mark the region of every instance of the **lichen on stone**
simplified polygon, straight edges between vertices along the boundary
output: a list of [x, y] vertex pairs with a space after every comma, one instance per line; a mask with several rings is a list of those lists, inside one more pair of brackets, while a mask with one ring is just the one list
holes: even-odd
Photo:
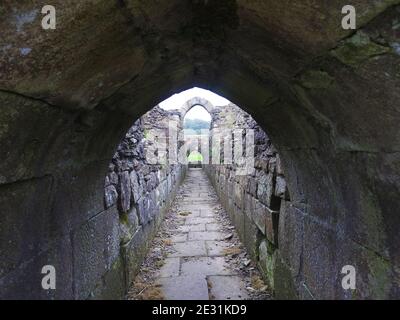
[[350, 38], [346, 40], [337, 48], [331, 51], [331, 54], [345, 65], [356, 66], [373, 57], [385, 54], [390, 52], [391, 48], [384, 46], [378, 44], [372, 41], [368, 35], [361, 30], [354, 35]]
[[326, 89], [330, 87], [331, 87], [334, 82], [335, 79], [326, 72], [321, 70], [307, 70], [306, 72], [302, 73], [300, 77], [299, 78], [300, 84], [304, 87], [310, 89]]
[[390, 291], [391, 283], [390, 276], [391, 278], [391, 268], [390, 263], [381, 257], [372, 252], [368, 252], [366, 259], [368, 262], [369, 272], [368, 276], [370, 291], [371, 289], [371, 295], [379, 299], [387, 299]]

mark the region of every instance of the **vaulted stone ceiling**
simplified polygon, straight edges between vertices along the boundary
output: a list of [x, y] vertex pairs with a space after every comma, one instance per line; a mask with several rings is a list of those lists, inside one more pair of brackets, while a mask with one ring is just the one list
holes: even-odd
[[[0, 145], [3, 155], [0, 167], [0, 178], [6, 223], [0, 232], [1, 242], [12, 239], [18, 244], [24, 237], [16, 236], [8, 229], [22, 230], [26, 223], [20, 220], [29, 217], [28, 208], [38, 212], [43, 221], [51, 216], [52, 231], [46, 237], [52, 240], [59, 229], [73, 228], [82, 216], [100, 212], [104, 172], [118, 142], [135, 119], [173, 93], [195, 86], [207, 88], [223, 95], [250, 113], [269, 134], [282, 155], [295, 207], [304, 213], [304, 278], [317, 297], [337, 297], [341, 295], [331, 287], [332, 281], [317, 278], [337, 269], [342, 257], [355, 251], [363, 268], [372, 268], [370, 260], [384, 269], [385, 291], [372, 291], [371, 296], [400, 296], [399, 285], [400, 200], [399, 161], [400, 75], [399, 32], [400, 0], [352, 1], [358, 13], [358, 33], [341, 29], [341, 9], [348, 1], [301, 1], [193, 0], [147, 1], [129, 0], [51, 1], [57, 10], [57, 30], [42, 30], [40, 9], [48, 2], [38, 0], [24, 1], [3, 0], [0, 7], [0, 88]], [[5, 274], [17, 269], [24, 260], [37, 255], [33, 249], [20, 254], [5, 249], [6, 258], [0, 260]], [[46, 241], [32, 229], [25, 235], [41, 248]], [[314, 246], [321, 231], [321, 244], [329, 253]], [[32, 181], [28, 186], [21, 182]]]
[[[119, 0], [115, 1], [60, 1], [52, 2], [58, 12], [58, 27], [56, 31], [43, 31], [40, 24], [42, 1], [5, 1], [2, 5], [2, 15], [7, 18], [1, 21], [2, 34], [1, 45], [3, 54], [1, 60], [3, 71], [1, 82], [2, 89], [45, 100], [50, 103], [69, 108], [93, 108], [119, 90], [139, 88], [147, 80], [168, 82], [168, 78], [185, 82], [217, 80], [226, 73], [229, 66], [241, 62], [260, 77], [275, 80], [288, 81], [315, 61], [329, 57], [330, 51], [338, 46], [340, 41], [350, 36], [354, 32], [341, 29], [341, 9], [346, 1], [199, 1], [163, 1], [159, 2]], [[395, 0], [369, 2], [361, 1], [352, 1], [357, 8], [359, 27], [374, 25], [374, 36], [390, 22], [382, 12], [399, 2]], [[395, 42], [396, 31], [387, 30], [383, 37], [387, 42]], [[24, 54], [23, 48], [29, 49]]]

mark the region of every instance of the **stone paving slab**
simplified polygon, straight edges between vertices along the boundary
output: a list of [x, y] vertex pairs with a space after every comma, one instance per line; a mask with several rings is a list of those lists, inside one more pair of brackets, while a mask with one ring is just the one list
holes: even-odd
[[176, 277], [180, 275], [180, 258], [167, 258], [164, 260], [164, 264], [160, 270], [160, 276], [161, 278], [170, 277]]
[[189, 232], [188, 237], [188, 241], [202, 240], [206, 241], [207, 240], [222, 240], [227, 236], [224, 233], [215, 231], [206, 231], [204, 232]]
[[186, 220], [185, 224], [187, 225], [192, 224], [206, 224], [217, 223], [217, 220], [215, 218], [211, 218], [193, 217], [188, 217]]
[[170, 254], [170, 257], [189, 257], [202, 256], [206, 256], [207, 254], [205, 243], [204, 241], [186, 241], [188, 242], [181, 243], [177, 243], [173, 244], [174, 253]]
[[186, 202], [181, 204], [181, 210], [184, 211], [191, 211], [191, 212], [200, 214], [200, 211], [203, 210], [203, 211], [205, 210], [212, 211], [212, 208], [208, 207], [204, 207], [204, 204], [202, 203], [196, 203], [198, 204], [190, 203], [186, 203]]
[[212, 211], [206, 209], [202, 209], [200, 215], [200, 217], [204, 217], [207, 218], [212, 217], [216, 217], [216, 214]]
[[197, 205], [197, 209], [192, 208], [194, 207], [184, 206], [182, 204], [181, 209], [178, 213], [181, 217], [200, 217], [201, 211]]
[[182, 218], [197, 217], [201, 217], [201, 213], [200, 210], [195, 210], [197, 211], [191, 210], [187, 210], [189, 211], [183, 211], [183, 213]]
[[210, 223], [212, 224], [206, 224], [206, 231], [217, 231], [221, 230], [221, 228], [220, 224], [214, 223]]
[[217, 275], [230, 275], [233, 273], [229, 270], [224, 257], [203, 257], [199, 258], [195, 258], [183, 259], [181, 263], [181, 275], [193, 275], [197, 276], [200, 275], [204, 276]]
[[183, 276], [164, 278], [160, 278], [159, 281], [162, 286], [162, 290], [164, 298], [168, 300], [209, 300], [208, 284], [206, 278], [201, 276], [196, 277], [192, 275]]
[[205, 232], [206, 230], [206, 225], [204, 224], [194, 224], [192, 225], [187, 225], [179, 226], [181, 227], [177, 230], [180, 232], [186, 232], [184, 233], [193, 232], [201, 232], [201, 231]]
[[207, 277], [210, 290], [210, 294], [214, 300], [241, 300], [248, 299], [249, 297], [246, 290], [245, 285], [239, 276], [211, 276]]
[[206, 245], [208, 256], [224, 256], [224, 250], [230, 248], [230, 244], [226, 242], [222, 241], [206, 241]]
[[186, 242], [188, 237], [188, 234], [186, 233], [180, 233], [173, 235], [171, 238], [172, 243], [177, 243]]

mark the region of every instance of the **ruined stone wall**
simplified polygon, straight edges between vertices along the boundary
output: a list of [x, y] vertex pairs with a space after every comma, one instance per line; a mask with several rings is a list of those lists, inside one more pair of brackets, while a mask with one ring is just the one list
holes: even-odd
[[[211, 140], [216, 140], [217, 131], [222, 135], [220, 153], [220, 159], [223, 159], [224, 144], [230, 143], [226, 136], [232, 136], [232, 149], [240, 142], [234, 135], [235, 130], [244, 130], [246, 138], [241, 141], [245, 145], [245, 139], [251, 139], [248, 129], [254, 132], [254, 170], [248, 174], [240, 172], [243, 163], [234, 159], [231, 164], [219, 164], [206, 165], [205, 169], [217, 192], [225, 208], [229, 213], [236, 228], [251, 257], [257, 264], [272, 289], [276, 287], [275, 281], [276, 257], [279, 246], [279, 238], [278, 234], [280, 213], [290, 200], [282, 166], [279, 155], [267, 135], [256, 123], [253, 118], [236, 106], [230, 103], [230, 105], [216, 108], [212, 115], [212, 125]], [[243, 147], [243, 159], [251, 155]]]
[[[165, 213], [174, 197], [175, 193], [185, 174], [185, 166], [178, 164], [169, 164], [167, 159], [170, 152], [176, 152], [175, 148], [167, 148], [163, 157], [165, 162], [161, 164], [156, 161], [156, 155], [151, 147], [161, 138], [168, 145], [170, 138], [169, 134], [176, 134], [175, 140], [178, 140], [180, 118], [178, 114], [166, 111], [157, 106], [138, 120], [129, 130], [125, 137], [121, 142], [109, 166], [109, 171], [105, 180], [105, 205], [107, 209], [114, 207], [119, 217], [117, 224], [119, 236], [120, 252], [124, 266], [123, 265], [126, 286], [130, 284], [137, 272], [141, 264], [153, 237]], [[169, 129], [175, 122], [178, 131], [170, 131]]]

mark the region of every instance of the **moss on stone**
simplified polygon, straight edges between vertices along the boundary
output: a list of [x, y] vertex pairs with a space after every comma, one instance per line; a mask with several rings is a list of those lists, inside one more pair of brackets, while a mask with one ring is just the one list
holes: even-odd
[[369, 36], [361, 31], [350, 38], [344, 41], [342, 45], [335, 49], [331, 51], [331, 54], [345, 65], [356, 66], [369, 59], [375, 56], [382, 55], [387, 53], [392, 50], [388, 47], [382, 46], [371, 41]]
[[129, 218], [127, 213], [123, 213], [119, 215], [120, 220], [120, 224], [121, 223], [127, 226], [129, 225]]
[[298, 292], [297, 294], [296, 288], [292, 274], [288, 266], [286, 266], [277, 254], [276, 263], [276, 267], [274, 275], [274, 282], [275, 286], [274, 291], [276, 299], [295, 300], [299, 299]]
[[379, 202], [373, 192], [365, 188], [360, 194], [360, 198], [359, 202], [361, 207], [360, 210], [361, 213], [359, 227], [360, 225], [363, 234], [365, 234], [366, 240], [367, 245], [377, 251], [381, 251], [382, 247], [386, 240], [386, 235], [383, 218], [383, 215], [379, 206]]
[[110, 270], [104, 275], [102, 279], [97, 285], [95, 290], [90, 294], [89, 299], [98, 300], [110, 300], [123, 299], [125, 294], [127, 290], [127, 285], [125, 281], [124, 275], [125, 271], [125, 266], [121, 257], [118, 257], [111, 266]]
[[275, 279], [274, 275], [276, 267], [276, 254], [273, 248], [272, 244], [270, 244], [268, 240], [263, 240], [259, 247], [259, 262], [258, 264], [261, 271], [264, 279], [269, 285], [272, 290], [274, 290], [275, 285], [274, 281]]
[[377, 255], [373, 252], [369, 251], [367, 258], [368, 263], [369, 271], [368, 279], [370, 292], [371, 296], [375, 299], [387, 299], [390, 293], [391, 283], [391, 267], [390, 263], [381, 257]]
[[301, 74], [301, 75], [299, 79], [301, 85], [306, 88], [311, 89], [326, 89], [330, 87], [331, 87], [334, 82], [334, 78], [330, 76], [327, 72], [320, 70], [309, 70]]
[[124, 213], [119, 215], [120, 229], [120, 243], [122, 246], [130, 242], [134, 235], [137, 227], [132, 225], [129, 220], [129, 215], [126, 213]]

